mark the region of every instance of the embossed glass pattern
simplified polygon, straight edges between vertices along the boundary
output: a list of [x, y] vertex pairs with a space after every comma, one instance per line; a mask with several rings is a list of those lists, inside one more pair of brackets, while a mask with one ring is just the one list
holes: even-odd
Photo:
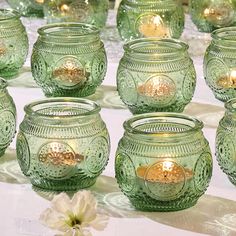
[[76, 23], [68, 24], [64, 23], [54, 24], [43, 27], [38, 30], [39, 36], [37, 41], [34, 45], [31, 61], [32, 74], [37, 83], [43, 90], [46, 96], [65, 97], [83, 97], [95, 93], [96, 89], [102, 82], [105, 76], [107, 68], [107, 58], [103, 43], [101, 42], [98, 29], [94, 26]]
[[195, 91], [196, 81], [196, 74], [193, 63], [187, 52], [188, 47], [185, 43], [171, 39], [165, 39], [159, 40], [155, 38], [151, 38], [149, 39], [138, 39], [127, 43], [124, 47], [125, 52], [123, 57], [120, 62], [117, 75], [117, 85], [120, 97], [128, 107], [132, 113], [141, 113], [161, 111], [170, 111], [181, 112], [184, 108], [191, 100]]
[[122, 0], [118, 10], [117, 21], [117, 25], [121, 38], [126, 41], [137, 38], [150, 37], [175, 38], [180, 38], [184, 28], [184, 12], [182, 6], [178, 0]]
[[117, 149], [115, 165], [116, 178], [121, 189], [135, 207], [140, 210], [149, 211], [172, 211], [181, 210], [195, 205], [200, 196], [203, 195], [207, 188], [212, 174], [212, 158], [208, 142], [204, 137], [202, 130], [203, 123], [193, 118], [183, 115], [172, 113], [151, 113], [144, 115], [139, 115], [132, 118], [124, 123], [125, 132], [123, 137], [120, 141]]
[[19, 13], [13, 10], [0, 9], [0, 67], [0, 76], [5, 78], [9, 78], [17, 74], [19, 70], [23, 65], [27, 56], [28, 50], [28, 40], [25, 28], [21, 22]]
[[218, 127], [217, 131], [216, 142], [216, 154], [217, 160], [220, 166], [223, 171], [228, 177], [231, 182], [236, 186], [236, 99], [234, 98], [226, 103], [225, 108], [226, 106], [226, 111], [224, 116], [221, 120]]
[[235, 25], [236, 21], [236, 16], [235, 12], [236, 8], [236, 1], [234, 0], [190, 0], [190, 11], [193, 22], [195, 23], [199, 30], [199, 31], [206, 32], [211, 32], [216, 29], [233, 25]]
[[224, 28], [216, 30], [212, 34], [212, 41], [210, 45], [207, 49], [205, 54], [204, 63], [204, 76], [208, 85], [212, 90], [214, 94], [217, 99], [224, 102], [236, 97], [236, 27], [227, 27], [229, 28]]
[[105, 26], [108, 14], [109, 2], [108, 0], [45, 0], [44, 10], [45, 16], [48, 22], [48, 23], [63, 22], [77, 22], [90, 24], [94, 25], [99, 28], [103, 28]]
[[0, 156], [2, 156], [5, 152], [6, 148], [9, 146], [13, 139], [15, 135], [16, 129], [16, 108], [14, 102], [12, 98], [9, 94], [7, 90], [7, 83], [4, 79], [0, 78]]
[[43, 189], [59, 191], [69, 191], [88, 187], [94, 184], [97, 178], [103, 171], [108, 161], [110, 146], [109, 135], [105, 124], [99, 115], [100, 107], [96, 104], [88, 100], [68, 98], [59, 99], [54, 99], [44, 100], [30, 104], [25, 107], [25, 117], [23, 121], [20, 125], [20, 130], [17, 137], [17, 158], [22, 171], [30, 180], [33, 185]]
[[7, 0], [7, 1], [11, 7], [15, 9], [21, 13], [22, 15], [27, 16], [32, 16], [43, 17], [43, 8], [44, 0]]

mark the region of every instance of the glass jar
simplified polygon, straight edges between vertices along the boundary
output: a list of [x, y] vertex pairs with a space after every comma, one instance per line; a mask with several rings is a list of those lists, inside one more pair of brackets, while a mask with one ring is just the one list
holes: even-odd
[[204, 194], [210, 181], [212, 173], [212, 157], [208, 142], [205, 138], [202, 131], [203, 123], [191, 117], [185, 115], [172, 113], [150, 113], [133, 117], [124, 123], [125, 134], [119, 143], [116, 155], [115, 166], [116, 177], [119, 185], [123, 193], [128, 197], [130, 201], [137, 209], [147, 211], [172, 211], [181, 210], [195, 205], [200, 196]]
[[234, 98], [226, 103], [225, 105], [226, 111], [224, 116], [221, 120], [218, 127], [217, 131], [216, 140], [216, 154], [217, 160], [220, 166], [223, 171], [228, 177], [231, 182], [236, 186], [236, 148], [235, 150], [236, 142], [236, 99]]
[[15, 135], [16, 129], [16, 108], [14, 102], [12, 98], [9, 94], [7, 90], [7, 83], [4, 79], [0, 78], [0, 156], [4, 155], [6, 148], [9, 146], [13, 139]]
[[234, 0], [200, 0], [202, 1], [196, 0], [190, 0], [190, 13], [192, 17], [193, 22], [195, 23], [199, 30], [199, 31], [206, 32], [211, 32], [215, 29], [232, 25], [236, 23], [236, 17], [235, 13], [236, 9], [236, 1]]
[[22, 15], [26, 16], [30, 16], [43, 17], [43, 8], [44, 0], [7, 0], [7, 1], [11, 7], [15, 9], [21, 13]]
[[137, 38], [149, 37], [176, 38], [180, 38], [184, 28], [184, 13], [182, 5], [180, 4], [178, 0], [122, 0], [122, 1], [118, 9], [117, 21], [117, 25], [120, 35], [123, 40], [128, 41]]
[[90, 24], [94, 25], [99, 28], [103, 28], [105, 26], [108, 14], [109, 4], [109, 0], [46, 0], [44, 7], [44, 13], [48, 23], [65, 22], [77, 22]]
[[9, 78], [17, 74], [19, 69], [22, 67], [26, 59], [28, 51], [28, 40], [26, 32], [24, 27], [20, 20], [20, 14], [13, 10], [0, 9], [0, 26], [1, 24], [0, 31], [0, 76], [5, 78]]
[[31, 60], [32, 73], [36, 82], [43, 90], [46, 96], [65, 97], [83, 97], [95, 93], [96, 89], [102, 82], [105, 76], [107, 68], [107, 58], [103, 43], [100, 39], [98, 28], [90, 25], [75, 23], [61, 23], [59, 24], [54, 24], [43, 27], [38, 30], [39, 36], [37, 41], [34, 45]]
[[109, 135], [105, 124], [101, 118], [100, 113], [100, 107], [95, 103], [89, 100], [73, 98], [49, 99], [31, 103], [25, 107], [25, 116], [23, 121], [20, 125], [20, 129], [17, 138], [17, 158], [22, 171], [25, 175], [29, 177], [32, 184], [40, 188], [57, 191], [71, 191], [88, 187], [94, 184], [97, 178], [103, 171], [108, 161], [110, 146]]
[[212, 41], [210, 45], [207, 49], [205, 54], [204, 63], [204, 76], [208, 85], [212, 90], [216, 98], [221, 101], [225, 102], [232, 98], [236, 97], [236, 27], [227, 27], [229, 28], [224, 28], [216, 30], [212, 34]]
[[184, 108], [191, 100], [195, 91], [196, 79], [196, 74], [193, 63], [188, 54], [188, 45], [182, 42], [171, 39], [165, 39], [159, 40], [155, 38], [151, 38], [149, 39], [138, 39], [125, 44], [124, 48], [125, 52], [123, 57], [120, 62], [117, 75], [117, 85], [120, 97], [128, 107], [132, 113], [140, 113], [160, 111], [178, 112], [182, 112]]

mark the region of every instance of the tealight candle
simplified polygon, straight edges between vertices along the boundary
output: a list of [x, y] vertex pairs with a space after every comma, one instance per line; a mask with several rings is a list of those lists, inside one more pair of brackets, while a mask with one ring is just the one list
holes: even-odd
[[165, 184], [179, 183], [185, 181], [185, 179], [191, 179], [193, 176], [193, 171], [186, 168], [181, 167], [173, 162], [169, 161], [165, 161], [158, 163], [154, 168], [151, 166], [144, 166], [138, 167], [137, 172], [137, 176], [144, 180], [151, 182], [157, 182]]
[[144, 18], [142, 23], [140, 23], [139, 30], [139, 31], [143, 36], [148, 37], [156, 37], [169, 38], [171, 34], [170, 33], [170, 29], [166, 26], [165, 25], [162, 19], [159, 15], [155, 15], [157, 16], [147, 16], [145, 20]]
[[236, 88], [236, 71], [234, 70], [232, 70], [229, 76], [227, 75], [220, 78], [217, 82], [218, 86], [223, 88], [226, 89], [232, 88]]
[[205, 19], [215, 26], [221, 27], [229, 25], [232, 21], [234, 17], [234, 10], [232, 5], [228, 3], [222, 2], [218, 4], [214, 3], [204, 10], [204, 15]]

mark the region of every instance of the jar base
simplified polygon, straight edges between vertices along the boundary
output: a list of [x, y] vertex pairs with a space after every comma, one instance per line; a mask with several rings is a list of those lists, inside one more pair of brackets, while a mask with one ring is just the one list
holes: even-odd
[[31, 179], [31, 184], [37, 189], [43, 190], [46, 191], [54, 191], [58, 192], [71, 191], [76, 191], [82, 189], [88, 188], [95, 184], [96, 183], [96, 179], [92, 179], [84, 180], [73, 178], [73, 180], [60, 180], [62, 181], [56, 180], [47, 180], [39, 178], [37, 179]]
[[84, 92], [84, 91], [81, 92], [77, 90], [68, 90], [52, 91], [52, 90], [49, 92], [44, 90], [43, 93], [44, 91], [45, 96], [49, 98], [52, 97], [85, 97], [95, 94], [96, 90], [88, 91]]
[[12, 71], [5, 71], [7, 72], [1, 71], [0, 76], [1, 77], [7, 80], [14, 79], [18, 74], [19, 70], [16, 70]]
[[195, 204], [196, 206], [197, 201], [187, 203], [184, 205], [180, 205], [176, 204], [176, 206], [166, 205], [165, 205], [164, 201], [163, 204], [157, 205], [153, 204], [153, 205], [143, 203], [145, 202], [131, 201], [131, 202], [132, 204], [137, 210], [149, 212], [170, 212], [183, 210], [194, 206]]

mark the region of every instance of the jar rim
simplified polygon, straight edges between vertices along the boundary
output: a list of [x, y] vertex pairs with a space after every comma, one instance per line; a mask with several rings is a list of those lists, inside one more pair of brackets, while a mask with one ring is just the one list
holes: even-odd
[[7, 87], [8, 85], [7, 81], [4, 79], [0, 77], [0, 89], [3, 89]]
[[150, 54], [150, 51], [142, 49], [146, 46], [156, 45], [157, 46], [163, 46], [167, 48], [171, 48], [174, 49], [174, 50], [170, 52], [158, 53], [154, 53], [152, 54], [162, 55], [166, 55], [171, 56], [176, 54], [177, 53], [183, 52], [187, 50], [188, 50], [189, 46], [185, 43], [182, 41], [174, 39], [170, 39], [156, 38], [151, 37], [149, 38], [145, 38], [135, 39], [128, 42], [123, 46], [124, 50], [129, 52], [142, 55], [146, 55]]
[[[158, 112], [156, 113], [149, 113], [138, 115], [135, 116], [125, 121], [123, 126], [125, 130], [129, 133], [134, 134], [149, 136], [150, 135], [151, 136], [155, 135], [156, 137], [160, 136], [168, 138], [173, 137], [181, 136], [199, 131], [200, 130], [204, 127], [203, 122], [191, 116], [189, 116], [184, 114], [174, 113], [170, 113]], [[178, 119], [184, 121], [189, 122], [193, 125], [189, 125], [189, 129], [181, 131], [175, 132], [166, 131], [164, 132], [144, 131], [137, 128], [141, 126], [142, 125], [147, 124], [147, 119], [152, 119], [152, 121], [155, 120], [164, 123], [170, 123], [172, 118], [173, 120]], [[183, 123], [178, 123], [181, 124], [185, 124]], [[165, 136], [162, 135], [165, 134]]]
[[[7, 20], [15, 19], [19, 19], [21, 16], [20, 12], [17, 11], [13, 9], [0, 9], [0, 12], [4, 14], [5, 17], [3, 18], [0, 17], [0, 22], [9, 21]], [[3, 13], [6, 13], [10, 15], [8, 16], [5, 14]]]
[[[31, 103], [25, 106], [24, 109], [25, 113], [30, 116], [35, 116], [43, 118], [51, 118], [55, 119], [58, 118], [58, 119], [65, 118], [74, 118], [87, 116], [96, 114], [100, 112], [101, 108], [97, 103], [87, 99], [78, 98], [64, 97], [62, 98], [53, 98], [38, 100]], [[91, 109], [82, 113], [70, 114], [56, 114], [58, 115], [50, 114], [46, 114], [39, 112], [40, 110], [36, 108], [41, 106], [39, 105], [48, 105], [47, 107], [49, 108], [53, 106], [53, 104], [57, 104], [66, 105], [70, 104], [87, 106]]]
[[[214, 30], [211, 34], [211, 37], [215, 40], [220, 41], [218, 40], [222, 41], [231, 42], [235, 43], [236, 35], [236, 27], [224, 27], [226, 28], [222, 28]], [[226, 38], [223, 36], [230, 36], [229, 32], [230, 33], [234, 33], [235, 38], [234, 40], [232, 39]]]
[[71, 35], [69, 34], [69, 30], [67, 33], [70, 39], [72, 38], [85, 37], [83, 36], [95, 35], [99, 34], [99, 29], [95, 26], [89, 24], [79, 23], [69, 22], [67, 23], [59, 23], [49, 24], [38, 29], [38, 34], [42, 36], [49, 36], [54, 38], [58, 38], [62, 37], [60, 33], [59, 35], [58, 32], [63, 29], [72, 29], [76, 30], [83, 29], [87, 31], [82, 33], [78, 31], [78, 33]]

